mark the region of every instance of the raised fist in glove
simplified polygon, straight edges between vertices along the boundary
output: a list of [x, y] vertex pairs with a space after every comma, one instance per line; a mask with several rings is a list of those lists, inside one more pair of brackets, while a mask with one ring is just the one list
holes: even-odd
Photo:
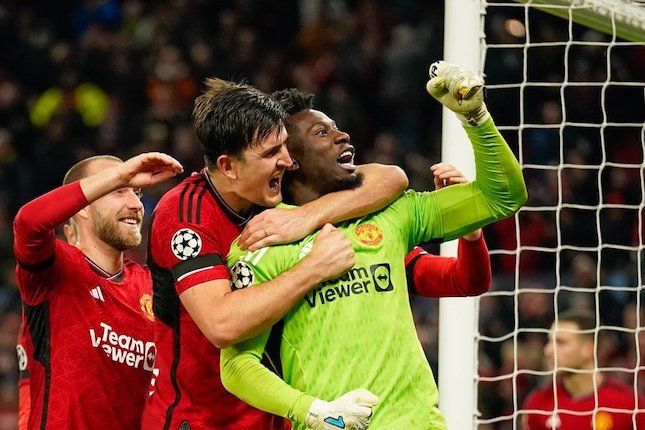
[[437, 61], [430, 66], [429, 73], [430, 79], [427, 83], [426, 88], [431, 95], [446, 107], [455, 113], [462, 122], [472, 125], [479, 125], [486, 121], [490, 116], [483, 101], [483, 88], [484, 84], [482, 78], [473, 72], [460, 65], [456, 65], [443, 61]]
[[307, 414], [305, 423], [311, 430], [336, 430], [340, 429], [355, 430], [364, 430], [368, 427], [372, 413], [372, 409], [380, 399], [366, 389], [357, 389], [347, 393], [332, 402], [328, 402], [317, 399], [312, 404]]

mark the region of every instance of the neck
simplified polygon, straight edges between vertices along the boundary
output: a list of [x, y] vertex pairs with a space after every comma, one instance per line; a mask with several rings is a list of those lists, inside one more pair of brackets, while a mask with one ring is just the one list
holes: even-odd
[[572, 397], [584, 397], [594, 392], [594, 377], [596, 387], [602, 383], [604, 379], [603, 375], [600, 373], [571, 373], [564, 376], [562, 379], [563, 384]]
[[251, 202], [239, 196], [239, 194], [235, 192], [235, 188], [230, 180], [219, 172], [218, 170], [212, 171], [207, 168], [206, 172], [218, 194], [221, 196], [225, 203], [229, 206], [236, 212], [241, 215], [247, 214], [253, 206]]
[[320, 193], [309, 186], [307, 184], [297, 180], [295, 180], [290, 184], [289, 191], [296, 205], [301, 206], [320, 197]]
[[97, 240], [95, 241], [84, 241], [79, 238], [76, 247], [82, 251], [84, 255], [106, 272], [112, 274], [118, 272], [123, 266], [123, 252], [115, 249], [103, 242]]

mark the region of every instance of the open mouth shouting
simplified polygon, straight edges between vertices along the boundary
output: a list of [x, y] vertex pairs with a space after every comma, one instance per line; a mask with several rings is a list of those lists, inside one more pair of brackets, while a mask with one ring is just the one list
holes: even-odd
[[337, 157], [337, 163], [344, 169], [350, 172], [354, 172], [356, 169], [354, 162], [355, 151], [354, 147], [350, 145]]
[[279, 193], [281, 190], [281, 185], [282, 173], [279, 174], [274, 176], [269, 180], [269, 188], [274, 192]]

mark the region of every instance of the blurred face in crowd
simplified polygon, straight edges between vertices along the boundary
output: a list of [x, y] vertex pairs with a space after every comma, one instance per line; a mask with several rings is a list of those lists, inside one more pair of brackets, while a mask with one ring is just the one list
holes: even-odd
[[282, 201], [281, 186], [285, 170], [291, 167], [293, 163], [286, 146], [287, 133], [285, 127], [281, 126], [258, 143], [244, 149], [240, 157], [231, 157], [231, 174], [235, 175], [237, 191], [240, 196], [254, 204], [266, 207], [274, 207]]
[[350, 136], [337, 128], [336, 123], [320, 110], [307, 109], [292, 115], [289, 120], [293, 125], [291, 134], [289, 138], [289, 151], [299, 167], [298, 174], [309, 187], [316, 190], [320, 196], [337, 190], [354, 188], [360, 184], [361, 178], [356, 172], [354, 161], [355, 149], [351, 144]]
[[552, 326], [549, 339], [544, 349], [545, 356], [551, 368], [557, 368], [559, 374], [566, 374], [572, 372], [562, 368], [579, 369], [588, 369], [593, 368], [594, 360], [594, 343], [593, 334], [583, 334], [579, 333], [580, 329], [576, 323], [568, 321], [560, 321]]
[[[141, 199], [141, 190], [125, 187], [114, 191], [96, 200], [88, 206], [88, 219], [91, 224], [91, 231], [103, 242], [115, 249], [122, 251], [138, 246], [142, 241], [141, 229], [144, 213], [144, 209]], [[111, 160], [98, 160], [92, 164], [91, 171], [96, 172], [114, 167], [119, 162]]]

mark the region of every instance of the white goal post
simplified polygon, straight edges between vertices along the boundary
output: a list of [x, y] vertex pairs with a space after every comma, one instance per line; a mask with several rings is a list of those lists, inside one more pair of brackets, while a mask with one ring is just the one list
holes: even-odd
[[[444, 60], [462, 64], [485, 75], [488, 106], [502, 134], [516, 152], [528, 181], [529, 201], [505, 226], [485, 229], [493, 266], [493, 284], [491, 291], [478, 298], [441, 299], [439, 319], [439, 404], [451, 430], [520, 430], [525, 395], [541, 381], [556, 380], [553, 372], [542, 368], [540, 339], [546, 339], [550, 323], [564, 308], [589, 306], [597, 316], [596, 336], [607, 336], [624, 356], [611, 362], [597, 349], [595, 371], [616, 375], [633, 388], [634, 396], [645, 391], [645, 279], [645, 59], [645, 1], [609, 0], [445, 0]], [[472, 150], [459, 121], [444, 108], [442, 122], [442, 160], [457, 165], [469, 178], [475, 177]], [[502, 406], [498, 410], [482, 403], [488, 400], [479, 395], [485, 385]], [[456, 256], [456, 241], [441, 245], [441, 255]], [[492, 332], [487, 325], [501, 315], [508, 325]], [[541, 305], [551, 310], [539, 315]], [[499, 355], [491, 360], [490, 349]]]
[[[474, 298], [440, 298], [439, 327], [439, 380], [440, 407], [446, 418], [449, 429], [473, 429], [476, 406], [475, 377], [476, 371], [475, 357], [476, 303]], [[449, 62], [466, 65], [472, 70], [481, 70], [481, 52], [480, 39], [482, 33], [480, 0], [450, 0], [445, 2], [444, 59]], [[442, 160], [452, 162], [459, 167], [468, 178], [474, 178], [474, 161], [470, 144], [459, 121], [450, 111], [444, 108], [442, 115]], [[456, 242], [452, 242], [441, 244], [441, 255], [456, 256]]]

